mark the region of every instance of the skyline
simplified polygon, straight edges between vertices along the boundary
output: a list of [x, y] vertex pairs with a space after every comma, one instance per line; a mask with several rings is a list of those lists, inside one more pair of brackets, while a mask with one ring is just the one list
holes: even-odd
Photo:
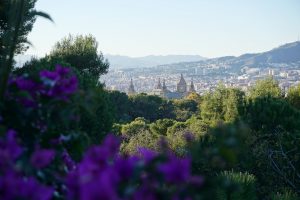
[[49, 13], [54, 20], [54, 24], [46, 20], [39, 18], [34, 26], [33, 30], [28, 39], [34, 45], [25, 54], [41, 56], [49, 52], [54, 44], [68, 34], [93, 34], [99, 43], [99, 50], [106, 54], [121, 55], [133, 57], [152, 55], [198, 55], [210, 58], [231, 55], [238, 56], [244, 53], [257, 53], [270, 50], [280, 45], [298, 40], [300, 32], [300, 1], [295, 0], [279, 1], [266, 0], [262, 2], [258, 0], [247, 2], [239, 2], [231, 0], [225, 1], [220, 0], [204, 1], [189, 0], [184, 2], [177, 0], [166, 0], [162, 2], [158, 0], [149, 1], [145, 0], [130, 0], [122, 1], [118, 0], [104, 1], [98, 1], [88, 0], [83, 3], [78, 0], [74, 0], [70, 7], [70, 1], [46, 0], [38, 0], [36, 9]]

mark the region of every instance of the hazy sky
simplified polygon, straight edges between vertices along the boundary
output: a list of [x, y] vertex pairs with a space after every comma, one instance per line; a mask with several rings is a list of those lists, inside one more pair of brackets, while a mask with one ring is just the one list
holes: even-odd
[[97, 38], [100, 50], [105, 54], [116, 54], [132, 56], [179, 54], [196, 54], [207, 57], [213, 57], [229, 55], [238, 55], [248, 52], [262, 52], [288, 42], [296, 41], [300, 32], [300, 0], [172, 0], [46, 0], [38, 0], [37, 9], [44, 11], [51, 15], [55, 22], [54, 24], [44, 19], [38, 19], [29, 38], [34, 46], [27, 53], [41, 56], [50, 51], [54, 43], [69, 34], [86, 34], [90, 33]]

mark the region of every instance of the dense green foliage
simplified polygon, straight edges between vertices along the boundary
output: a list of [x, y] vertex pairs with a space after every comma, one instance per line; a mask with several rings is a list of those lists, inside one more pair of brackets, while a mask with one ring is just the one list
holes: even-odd
[[287, 98], [290, 104], [297, 108], [298, 109], [300, 109], [300, 83], [298, 86], [292, 87], [289, 89], [288, 93]]
[[241, 91], [237, 89], [227, 89], [223, 86], [221, 85], [211, 94], [206, 94], [203, 98], [203, 100], [200, 107], [202, 120], [203, 119], [216, 122], [221, 121], [230, 122], [234, 122], [238, 120], [243, 114], [244, 110], [245, 98], [245, 94]]
[[[27, 50], [28, 48], [27, 40], [27, 36], [32, 29], [34, 23], [36, 19], [36, 15], [33, 14], [36, 12], [34, 8], [37, 0], [26, 0], [22, 9], [18, 8], [23, 12], [22, 20], [19, 26], [18, 36], [16, 40], [16, 49], [14, 53], [19, 54]], [[0, 3], [0, 55], [3, 55], [3, 50], [4, 52], [6, 47], [7, 48], [9, 47], [5, 45], [4, 44], [5, 37], [8, 37], [8, 35], [11, 30], [8, 29], [10, 29], [13, 22], [13, 19], [9, 19], [11, 15], [11, 13], [15, 11], [12, 6], [12, 2], [8, 0], [2, 0]]]
[[155, 95], [139, 94], [131, 96], [128, 96], [124, 93], [117, 91], [109, 91], [110, 100], [114, 103], [116, 110], [116, 121], [120, 123], [126, 123], [139, 117], [142, 117], [151, 122], [161, 119], [173, 119], [179, 121], [185, 121], [198, 112], [198, 104], [199, 102], [193, 99], [172, 100], [168, 100]]
[[271, 77], [268, 78], [264, 80], [258, 80], [255, 85], [255, 86], [251, 88], [249, 96], [250, 98], [254, 99], [260, 97], [258, 98], [269, 97], [278, 98], [282, 97], [282, 93], [277, 81]]
[[49, 56], [52, 58], [57, 58], [62, 60], [68, 63], [73, 67], [74, 67], [81, 73], [87, 73], [93, 78], [97, 79], [103, 74], [107, 72], [109, 65], [108, 61], [104, 59], [102, 53], [98, 53], [98, 44], [95, 37], [91, 35], [84, 36], [80, 35], [74, 37], [70, 35], [64, 38], [60, 41], [56, 43], [54, 47]]
[[35, 10], [34, 7], [37, 0], [2, 0], [0, 3], [0, 67], [0, 101], [3, 100], [5, 92], [7, 87], [8, 79], [14, 63], [14, 56], [23, 52], [27, 50], [28, 45], [27, 35], [31, 30], [35, 21], [37, 16], [41, 16], [46, 18], [52, 20], [48, 14]]
[[[201, 96], [193, 93], [184, 99], [176, 100], [168, 100], [155, 95], [140, 94], [128, 97], [125, 93], [114, 91], [106, 91], [98, 81], [100, 75], [107, 72], [109, 64], [97, 50], [98, 45], [94, 36], [69, 36], [56, 44], [49, 56], [39, 59], [33, 59], [20, 68], [12, 70], [12, 60], [14, 55], [25, 50], [26, 36], [31, 29], [36, 15], [48, 16], [34, 10], [35, 0], [21, 1], [14, 1], [13, 8], [22, 10], [17, 16], [25, 17], [17, 21], [6, 9], [8, 1], [0, 1], [1, 50], [0, 55], [1, 60], [0, 87], [0, 159], [0, 178], [6, 177], [5, 182], [29, 186], [30, 195], [35, 193], [27, 177], [32, 177], [40, 183], [52, 187], [48, 199], [63, 199], [66, 192], [80, 192], [77, 187], [83, 187], [88, 179], [94, 181], [85, 192], [86, 196], [91, 191], [98, 195], [109, 191], [112, 195], [124, 189], [124, 196], [140, 189], [146, 194], [149, 188], [155, 189], [160, 195], [171, 199], [185, 199], [191, 194], [197, 199], [251, 199], [284, 200], [299, 199], [300, 191], [300, 112], [299, 108], [300, 86], [291, 89], [285, 98], [278, 84], [273, 78], [258, 81], [247, 94], [238, 89], [226, 88], [221, 84], [214, 91]], [[92, 148], [75, 171], [67, 166], [72, 161], [81, 160], [87, 148], [95, 144], [99, 144], [106, 134], [111, 131], [122, 137], [121, 149], [113, 138], [108, 138], [101, 147]], [[181, 175], [179, 183], [186, 182], [198, 185], [196, 190], [190, 187], [182, 189], [176, 186], [168, 188], [170, 182], [178, 179], [177, 175]], [[121, 171], [120, 176], [129, 175], [124, 183], [110, 185], [117, 170]], [[36, 158], [40, 161], [48, 157], [45, 166], [41, 166], [32, 158], [35, 152], [47, 155]], [[11, 199], [15, 199], [15, 188], [9, 187], [0, 190], [0, 196], [12, 190]], [[145, 160], [140, 163], [137, 156], [146, 146]], [[152, 176], [161, 181], [159, 186], [151, 180], [143, 181]], [[70, 171], [70, 183], [65, 183], [62, 179]], [[193, 180], [188, 174], [190, 170], [201, 179]], [[17, 160], [21, 153], [19, 142], [24, 146], [22, 159]], [[66, 156], [66, 152], [70, 154], [66, 163], [62, 163], [61, 158]], [[18, 172], [12, 177], [8, 176], [12, 174], [7, 172], [7, 163], [12, 173]], [[79, 180], [79, 185], [73, 183], [72, 175]], [[159, 170], [166, 173], [161, 179]], [[55, 64], [67, 65], [71, 68], [65, 68]], [[16, 132], [20, 141], [15, 141]], [[25, 175], [19, 177], [22, 169]], [[137, 170], [128, 173], [128, 169]], [[125, 165], [119, 166], [117, 161]], [[99, 184], [107, 187], [99, 188]], [[28, 189], [21, 187], [20, 191]], [[126, 186], [133, 186], [127, 190]]]
[[252, 175], [248, 173], [240, 173], [242, 172], [237, 173], [230, 171], [224, 171], [219, 175], [223, 180], [224, 187], [217, 192], [217, 199], [222, 199], [242, 200], [240, 199], [247, 200], [256, 200], [255, 192], [255, 176]]
[[[300, 114], [295, 103], [299, 97], [296, 88], [291, 89], [286, 99], [282, 95], [277, 82], [270, 78], [265, 80], [258, 81], [247, 95], [238, 89], [226, 88], [221, 85], [213, 92], [207, 94], [202, 97], [191, 100], [181, 100], [171, 101], [174, 116], [169, 119], [163, 116], [154, 117], [149, 121], [138, 118], [132, 122], [119, 125], [121, 134], [130, 133], [134, 135], [133, 139], [127, 137], [123, 144], [123, 149], [128, 149], [124, 152], [134, 152], [133, 149], [143, 146], [158, 150], [162, 140], [173, 151], [180, 156], [192, 153], [194, 171], [213, 177], [218, 173], [224, 174], [226, 170], [235, 170], [235, 175], [226, 174], [232, 182], [228, 189], [230, 192], [234, 187], [230, 199], [287, 199], [299, 193], [300, 183], [299, 175], [300, 155], [299, 143], [300, 139]], [[224, 188], [218, 193], [222, 199], [226, 199], [227, 192]], [[139, 110], [139, 114], [134, 117], [148, 117], [147, 113], [143, 114], [143, 110]], [[185, 119], [181, 118], [186, 111], [192, 112]], [[250, 181], [243, 186], [242, 181]], [[252, 174], [243, 174], [239, 172], [248, 172]], [[155, 102], [167, 101], [160, 99]], [[178, 119], [175, 115], [180, 112]], [[146, 138], [144, 144], [142, 138]], [[160, 107], [156, 105], [157, 111]], [[131, 109], [141, 109], [134, 107]]]
[[[87, 74], [83, 74], [79, 72], [77, 68], [71, 67], [78, 78], [80, 91], [69, 106], [72, 107], [69, 109], [77, 110], [80, 114], [80, 120], [77, 124], [78, 129], [84, 132], [89, 135], [91, 143], [100, 143], [100, 142], [104, 135], [110, 131], [112, 127], [114, 116], [114, 108], [110, 101], [108, 93], [104, 90], [102, 85], [97, 84], [97, 81]], [[38, 76], [38, 72], [43, 69], [47, 69], [50, 70], [54, 69], [54, 63], [63, 63], [66, 65], [68, 65], [66, 61], [59, 59], [59, 60], [47, 57], [39, 59], [33, 59], [25, 64], [22, 68], [15, 69], [13, 73], [19, 75], [21, 74], [27, 76]]]

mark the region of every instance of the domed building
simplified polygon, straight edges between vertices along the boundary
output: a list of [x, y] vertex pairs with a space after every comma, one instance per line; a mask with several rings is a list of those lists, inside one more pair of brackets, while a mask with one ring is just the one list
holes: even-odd
[[180, 79], [180, 80], [178, 84], [177, 85], [177, 92], [182, 93], [186, 93], [187, 91], [187, 85], [185, 79], [184, 80], [182, 73]]
[[164, 79], [163, 81], [163, 85], [161, 85], [161, 82], [159, 77], [158, 82], [151, 94], [156, 95], [169, 99], [179, 99], [183, 98], [192, 92], [196, 92], [195, 89], [192, 79], [191, 84], [188, 92], [187, 89], [187, 84], [182, 74], [181, 74], [179, 82], [178, 81], [176, 91], [172, 92], [173, 91], [168, 90]]

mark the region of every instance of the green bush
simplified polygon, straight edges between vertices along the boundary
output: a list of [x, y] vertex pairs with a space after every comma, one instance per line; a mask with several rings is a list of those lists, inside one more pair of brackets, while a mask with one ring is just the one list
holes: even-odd
[[255, 184], [256, 180], [254, 176], [254, 175], [247, 173], [249, 172], [241, 173], [243, 172], [224, 171], [219, 174], [219, 178], [223, 181], [221, 181], [222, 185], [221, 185], [220, 189], [217, 190], [217, 199], [220, 200], [256, 200], [256, 191]]
[[131, 137], [135, 135], [140, 134], [140, 132], [147, 130], [149, 130], [149, 127], [147, 122], [144, 118], [140, 117], [138, 117], [133, 121], [127, 124], [122, 125], [121, 129], [121, 133], [122, 135], [127, 137]]
[[125, 139], [121, 145], [121, 152], [127, 154], [133, 154], [138, 152], [139, 148], [146, 148], [154, 150], [157, 150], [158, 148], [158, 143], [159, 139], [158, 137], [153, 135], [150, 131], [146, 130], [142, 130], [144, 131], [140, 131], [139, 134], [133, 135], [132, 138], [131, 136], [127, 142]]
[[295, 193], [289, 190], [287, 190], [282, 193], [277, 193], [272, 195], [272, 200], [296, 200], [300, 199], [299, 196]]

